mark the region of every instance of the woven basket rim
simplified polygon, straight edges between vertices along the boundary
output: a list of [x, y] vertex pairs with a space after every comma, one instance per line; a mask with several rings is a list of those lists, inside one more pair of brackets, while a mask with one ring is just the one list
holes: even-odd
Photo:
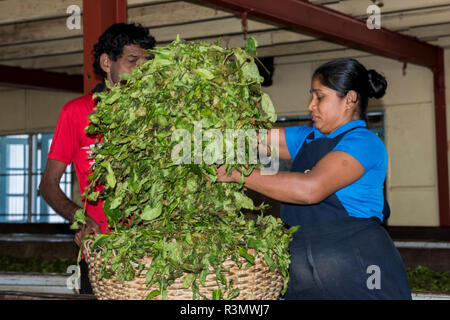
[[[262, 255], [256, 255], [254, 264], [248, 270], [244, 270], [245, 258], [239, 257], [243, 265], [239, 268], [234, 260], [229, 257], [221, 264], [228, 266], [227, 280], [231, 277], [235, 285], [240, 289], [239, 300], [241, 295], [246, 299], [254, 300], [263, 299], [277, 299], [281, 292], [284, 280], [281, 274], [277, 271], [273, 272], [269, 269]], [[130, 281], [118, 281], [114, 275], [111, 278], [98, 280], [98, 274], [94, 274], [100, 270], [99, 265], [103, 265], [103, 261], [100, 250], [89, 250], [94, 240], [88, 239], [83, 243], [86, 253], [86, 258], [89, 268], [89, 276], [95, 295], [101, 299], [125, 299], [132, 297], [131, 299], [144, 299], [147, 294], [156, 288], [154, 287], [148, 287], [145, 281], [145, 275], [141, 275]], [[167, 289], [172, 299], [188, 300], [192, 299], [192, 288], [183, 289], [181, 284], [183, 279], [186, 274], [176, 279]], [[212, 287], [216, 287], [219, 283], [212, 268], [211, 269], [206, 282], [206, 286], [199, 289], [206, 295], [212, 292]], [[145, 271], [151, 262], [146, 261]], [[118, 290], [124, 290], [121, 293], [117, 293]], [[256, 254], [256, 249], [252, 251]], [[138, 266], [134, 266], [136, 271]]]

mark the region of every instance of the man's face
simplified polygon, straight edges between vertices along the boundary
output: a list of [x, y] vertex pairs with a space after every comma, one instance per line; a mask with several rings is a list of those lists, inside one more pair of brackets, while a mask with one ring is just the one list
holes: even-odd
[[143, 62], [144, 62], [152, 57], [151, 54], [137, 44], [133, 44], [124, 46], [122, 55], [114, 62], [105, 52], [100, 59], [102, 69], [106, 72], [107, 78], [112, 85], [120, 81], [120, 74], [126, 73], [130, 73], [132, 68]]

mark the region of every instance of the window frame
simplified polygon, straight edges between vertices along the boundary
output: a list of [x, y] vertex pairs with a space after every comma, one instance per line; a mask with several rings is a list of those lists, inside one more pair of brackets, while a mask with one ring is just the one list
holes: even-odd
[[[53, 131], [10, 134], [4, 134], [0, 135], [0, 223], [32, 223], [65, 224], [69, 222], [55, 212], [45, 201], [40, 194], [38, 189], [41, 178], [46, 165], [47, 157], [53, 136]], [[7, 146], [15, 144], [16, 141], [20, 142], [25, 146], [24, 157], [24, 164], [21, 172], [24, 178], [24, 194], [20, 194], [23, 200], [24, 213], [12, 213], [7, 202], [11, 195], [7, 193], [7, 188], [11, 186], [8, 178], [11, 176], [10, 169], [7, 165], [10, 160], [10, 155]], [[73, 166], [69, 165], [62, 177], [60, 184], [62, 190], [71, 200], [73, 189], [72, 184], [74, 180]], [[15, 137], [19, 137], [24, 136], [21, 142]], [[23, 218], [15, 219], [13, 216], [20, 216]]]

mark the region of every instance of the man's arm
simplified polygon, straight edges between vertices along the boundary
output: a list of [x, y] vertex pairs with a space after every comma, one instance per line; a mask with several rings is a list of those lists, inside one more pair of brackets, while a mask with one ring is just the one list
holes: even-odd
[[[52, 159], [48, 159], [39, 188], [41, 194], [47, 203], [59, 214], [68, 220], [72, 223], [74, 214], [80, 207], [68, 198], [61, 189], [59, 185], [63, 173], [65, 172], [67, 165], [63, 162]], [[82, 226], [80, 230], [75, 233], [75, 242], [79, 247], [85, 234], [96, 234], [101, 233], [98, 223], [88, 215], [86, 215], [86, 225]]]
[[79, 209], [80, 207], [68, 198], [60, 188], [60, 181], [62, 176], [66, 169], [67, 165], [63, 162], [49, 158], [39, 186], [39, 191], [47, 203], [59, 214], [66, 219], [72, 222], [75, 211]]

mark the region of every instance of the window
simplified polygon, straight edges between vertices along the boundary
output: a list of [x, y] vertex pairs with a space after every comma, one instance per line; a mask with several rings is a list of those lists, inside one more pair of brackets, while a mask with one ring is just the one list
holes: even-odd
[[[62, 223], [67, 221], [54, 212], [40, 195], [38, 189], [41, 178], [46, 165], [47, 157], [50, 147], [53, 133], [39, 133], [35, 134], [0, 136], [0, 222], [31, 223]], [[71, 198], [72, 178], [72, 166], [68, 166], [61, 180], [60, 187], [70, 199]]]

